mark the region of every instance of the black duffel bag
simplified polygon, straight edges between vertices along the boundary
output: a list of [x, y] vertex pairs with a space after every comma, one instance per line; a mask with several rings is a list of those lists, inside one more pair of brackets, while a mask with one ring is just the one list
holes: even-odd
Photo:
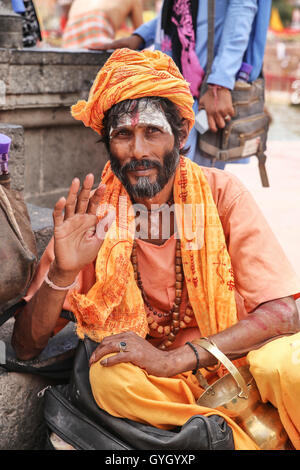
[[[78, 347], [74, 362], [74, 366], [70, 384], [51, 387], [45, 390], [44, 415], [50, 436], [52, 432], [76, 449], [83, 450], [234, 450], [233, 432], [224, 419], [217, 415], [206, 417], [199, 415], [192, 416], [182, 427], [177, 427], [171, 430], [163, 430], [127, 419], [113, 417], [99, 408], [93, 397], [89, 381], [89, 358], [98, 344], [86, 338]], [[47, 448], [54, 448], [49, 438]]]

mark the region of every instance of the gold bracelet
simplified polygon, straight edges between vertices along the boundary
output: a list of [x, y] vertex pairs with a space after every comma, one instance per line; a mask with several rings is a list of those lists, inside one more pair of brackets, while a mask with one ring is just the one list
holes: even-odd
[[[221, 365], [221, 363], [219, 359], [217, 363], [215, 366], [209, 367], [203, 367], [206, 371], [212, 373], [218, 371]], [[198, 339], [200, 340], [198, 341], [197, 339], [190, 341], [195, 344], [196, 344], [201, 347], [202, 347], [200, 343], [199, 345], [199, 341], [202, 339], [204, 339], [208, 341], [214, 346], [216, 346], [216, 343], [215, 345], [214, 341], [207, 337], [202, 337]]]

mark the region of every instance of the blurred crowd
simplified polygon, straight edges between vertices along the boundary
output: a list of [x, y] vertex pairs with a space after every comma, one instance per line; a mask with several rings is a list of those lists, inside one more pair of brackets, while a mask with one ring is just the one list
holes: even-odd
[[[68, 47], [64, 41], [63, 37], [69, 20], [82, 15], [82, 13], [88, 14], [100, 10], [105, 12], [114, 31], [112, 31], [108, 25], [104, 24], [102, 31], [109, 30], [109, 39], [112, 40], [111, 33], [115, 38], [126, 36], [142, 23], [151, 20], [160, 9], [162, 0], [113, 0], [109, 2], [105, 0], [91, 0], [87, 2], [83, 0], [34, 0], [34, 4], [36, 9], [39, 20], [42, 33], [43, 43], [55, 47]], [[70, 40], [70, 47], [74, 47]], [[80, 46], [75, 44], [75, 48]]]

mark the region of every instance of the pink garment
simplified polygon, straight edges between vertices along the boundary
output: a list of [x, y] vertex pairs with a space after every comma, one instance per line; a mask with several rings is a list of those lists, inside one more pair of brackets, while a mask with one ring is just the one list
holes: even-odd
[[205, 73], [199, 62], [195, 49], [195, 35], [190, 8], [187, 0], [175, 0], [173, 8], [174, 13], [179, 16], [180, 20], [179, 23], [174, 16], [171, 21], [176, 25], [179, 39], [182, 46], [181, 59], [181, 63], [182, 73], [186, 81], [190, 84], [190, 88], [192, 95], [198, 99], [200, 94], [200, 87]]

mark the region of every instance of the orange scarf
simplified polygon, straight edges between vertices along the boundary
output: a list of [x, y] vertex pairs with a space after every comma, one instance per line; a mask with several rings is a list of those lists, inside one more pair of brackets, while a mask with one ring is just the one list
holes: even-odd
[[[237, 315], [234, 294], [234, 282], [230, 259], [226, 246], [223, 230], [209, 185], [200, 167], [186, 158], [182, 157], [176, 171], [173, 191], [176, 210], [176, 218], [181, 240], [181, 253], [184, 273], [190, 302], [199, 328], [203, 336], [213, 335], [237, 323]], [[70, 297], [74, 313], [77, 319], [77, 332], [81, 338], [85, 335], [98, 342], [106, 336], [130, 330], [145, 338], [148, 332], [148, 327], [143, 299], [134, 278], [133, 266], [130, 260], [133, 242], [134, 231], [127, 228], [132, 227], [133, 217], [130, 210], [132, 206], [128, 195], [118, 178], [112, 173], [109, 162], [103, 171], [102, 182], [106, 185], [105, 202], [116, 209], [116, 220], [108, 231], [96, 261], [96, 283], [85, 296], [74, 291]], [[195, 207], [201, 208], [202, 216], [199, 223], [196, 214]], [[191, 218], [185, 217], [185, 208], [193, 208]], [[191, 227], [186, 226], [191, 219]], [[124, 202], [127, 212], [123, 211]]]

